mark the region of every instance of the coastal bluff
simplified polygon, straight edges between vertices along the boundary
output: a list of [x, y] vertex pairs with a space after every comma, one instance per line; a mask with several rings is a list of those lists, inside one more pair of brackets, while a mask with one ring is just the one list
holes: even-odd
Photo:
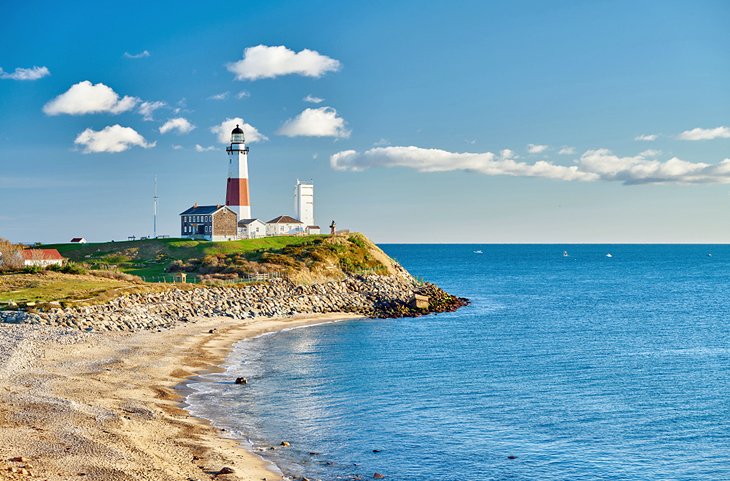
[[18, 311], [0, 311], [0, 322], [64, 327], [86, 331], [135, 331], [170, 328], [180, 323], [193, 322], [196, 318], [225, 317], [242, 320], [266, 317], [291, 317], [303, 314], [347, 313], [373, 318], [411, 317], [433, 313], [453, 311], [467, 304], [468, 300], [447, 293], [433, 284], [419, 282], [404, 271], [397, 275], [350, 276], [343, 280], [309, 284], [299, 284], [287, 279], [273, 279], [264, 283], [224, 287], [204, 287], [184, 290], [176, 289], [156, 293], [123, 295], [103, 304], [89, 306]]

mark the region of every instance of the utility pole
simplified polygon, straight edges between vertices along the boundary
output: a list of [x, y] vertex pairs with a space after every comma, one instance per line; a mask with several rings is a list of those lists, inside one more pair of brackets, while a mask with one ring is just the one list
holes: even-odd
[[157, 177], [155, 174], [154, 179], [154, 183], [153, 206], [153, 238], [156, 239], [157, 237], [157, 201], [158, 197], [157, 192]]

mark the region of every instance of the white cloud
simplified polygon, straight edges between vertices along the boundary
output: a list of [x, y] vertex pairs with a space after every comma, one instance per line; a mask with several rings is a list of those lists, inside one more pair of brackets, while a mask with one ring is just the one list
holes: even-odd
[[245, 91], [241, 91], [236, 94], [236, 98], [240, 100], [241, 99], [247, 98], [250, 97], [250, 93], [249, 92], [244, 90]]
[[548, 145], [536, 144], [528, 144], [527, 149], [529, 153], [534, 154], [538, 154], [542, 153], [546, 151], [548, 147]]
[[196, 144], [195, 147], [195, 151], [197, 152], [201, 152], [212, 151], [217, 150], [217, 147], [213, 146], [209, 146], [205, 147], [199, 144]]
[[573, 147], [568, 146], [564, 146], [559, 149], [558, 154], [563, 155], [571, 155], [575, 154], [575, 148]]
[[170, 119], [166, 122], [159, 128], [159, 133], [164, 134], [176, 130], [180, 134], [184, 134], [188, 133], [196, 127], [190, 123], [187, 119], [180, 117], [176, 118]]
[[50, 101], [42, 109], [48, 115], [57, 115], [61, 114], [80, 115], [93, 113], [108, 112], [116, 114], [130, 110], [139, 102], [139, 98], [127, 96], [121, 97], [111, 88], [101, 83], [93, 84], [89, 81], [83, 81], [71, 86], [69, 90]]
[[324, 101], [324, 99], [322, 98], [310, 95], [308, 95], [303, 98], [303, 101], [310, 103], [318, 104]]
[[383, 147], [373, 148], [361, 153], [353, 150], [339, 152], [330, 156], [330, 164], [335, 170], [360, 171], [373, 167], [403, 167], [425, 172], [467, 171], [490, 175], [504, 175], [548, 178], [569, 181], [617, 181], [626, 184], [665, 183], [730, 183], [730, 159], [726, 159], [718, 164], [692, 163], [675, 157], [663, 162], [649, 156], [640, 154], [632, 157], [620, 157], [605, 149], [588, 150], [582, 155], [576, 165], [566, 166], [544, 161], [530, 163], [514, 160], [512, 150], [504, 149], [499, 156], [491, 152], [477, 153], [457, 153], [411, 146], [407, 147]]
[[295, 74], [310, 77], [320, 77], [326, 73], [339, 70], [341, 66], [340, 62], [312, 50], [306, 49], [296, 52], [284, 46], [271, 46], [259, 45], [254, 47], [249, 47], [244, 50], [243, 59], [232, 63], [227, 64], [227, 69], [235, 75], [237, 80], [254, 80], [264, 78], [273, 78], [279, 76]]
[[183, 148], [183, 146], [178, 144], [173, 144], [172, 147], [173, 150], [182, 150]]
[[279, 130], [278, 133], [289, 137], [303, 136], [320, 137], [329, 137], [344, 138], [349, 137], [350, 133], [343, 118], [337, 116], [336, 110], [330, 107], [321, 107], [319, 108], [307, 108], [295, 117], [286, 121]]
[[50, 72], [48, 68], [44, 66], [42, 67], [34, 66], [30, 68], [16, 68], [14, 72], [6, 72], [0, 67], [0, 79], [23, 80], [36, 80], [50, 75]]
[[125, 52], [123, 56], [126, 58], [131, 59], [137, 59], [146, 58], [151, 56], [150, 52], [147, 50], [145, 50], [139, 53], [135, 54], [134, 54], [127, 52]]
[[166, 103], [161, 101], [153, 101], [151, 102], [145, 101], [140, 104], [138, 108], [138, 112], [142, 115], [145, 121], [150, 121], [154, 120], [153, 115], [155, 111], [167, 105]]
[[730, 138], [730, 127], [721, 126], [714, 128], [706, 129], [700, 128], [696, 128], [679, 133], [678, 139], [691, 141], [706, 140], [710, 140], [722, 138]]
[[84, 153], [99, 153], [103, 152], [114, 153], [122, 152], [127, 150], [133, 146], [137, 146], [145, 148], [150, 148], [155, 146], [156, 142], [148, 143], [143, 136], [130, 127], [123, 127], [118, 124], [106, 127], [100, 131], [95, 131], [88, 128], [79, 134], [74, 141], [75, 144], [84, 146]]
[[220, 93], [218, 94], [212, 95], [207, 99], [214, 100], [224, 100], [228, 98], [229, 94], [229, 92], [227, 91], [225, 92]]
[[246, 143], [251, 143], [268, 140], [268, 137], [262, 134], [252, 125], [244, 122], [242, 118], [238, 117], [234, 118], [228, 118], [220, 124], [210, 128], [211, 132], [217, 135], [219, 141], [224, 144], [229, 144], [231, 136], [231, 131], [239, 124], [244, 131], [244, 135]]
[[649, 149], [642, 151], [639, 156], [646, 157], [656, 157], [660, 155], [661, 151], [653, 149]]
[[642, 134], [637, 136], [633, 139], [636, 141], [646, 141], [650, 142], [654, 141], [658, 138], [658, 134]]

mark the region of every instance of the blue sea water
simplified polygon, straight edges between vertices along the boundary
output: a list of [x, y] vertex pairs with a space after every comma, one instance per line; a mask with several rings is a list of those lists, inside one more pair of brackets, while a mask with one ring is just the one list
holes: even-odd
[[[328, 480], [370, 478], [377, 470], [389, 480], [730, 480], [730, 246], [672, 245], [383, 245], [383, 249], [416, 275], [436, 283], [451, 293], [470, 298], [473, 304], [457, 312], [412, 319], [358, 320], [291, 330], [239, 343], [230, 356], [225, 373], [207, 375], [193, 383], [188, 401], [194, 413], [209, 419], [255, 449], [290, 441], [291, 447], [263, 453], [289, 475]], [[232, 385], [231, 379], [242, 374], [252, 381], [245, 387]]]

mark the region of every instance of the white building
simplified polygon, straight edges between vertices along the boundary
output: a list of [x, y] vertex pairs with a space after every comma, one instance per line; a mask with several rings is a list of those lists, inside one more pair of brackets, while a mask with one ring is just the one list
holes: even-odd
[[268, 236], [287, 235], [292, 235], [299, 234], [304, 232], [304, 224], [298, 220], [286, 215], [282, 215], [275, 218], [266, 223], [266, 233]]
[[258, 219], [243, 219], [238, 222], [238, 239], [251, 239], [265, 237], [267, 234], [267, 224]]
[[313, 183], [307, 183], [297, 180], [294, 196], [295, 210], [295, 217], [300, 220], [304, 228], [315, 225], [314, 218], [314, 188]]

